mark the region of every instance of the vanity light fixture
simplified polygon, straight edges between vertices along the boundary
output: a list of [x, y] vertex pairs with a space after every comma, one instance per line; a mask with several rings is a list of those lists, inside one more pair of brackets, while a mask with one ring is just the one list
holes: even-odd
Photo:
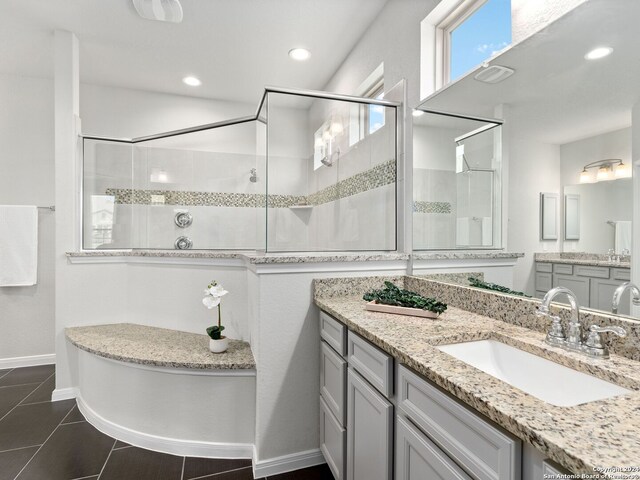
[[[591, 183], [612, 180], [620, 178], [627, 178], [632, 176], [630, 165], [626, 164], [620, 159], [604, 159], [585, 165], [580, 175], [580, 183]], [[588, 169], [597, 169], [595, 175]]]
[[609, 55], [613, 52], [613, 48], [609, 47], [598, 47], [588, 52], [584, 57], [585, 59], [590, 60], [594, 60], [598, 59], [603, 58]]
[[290, 50], [289, 49], [288, 55], [293, 59], [298, 61], [302, 61], [307, 60], [310, 56], [310, 51], [304, 48], [294, 48]]
[[142, 18], [150, 20], [161, 21], [176, 23], [180, 23], [183, 19], [183, 10], [179, 0], [133, 0], [133, 4], [137, 12]]
[[201, 80], [196, 77], [192, 76], [185, 76], [182, 81], [186, 84], [186, 85], [194, 87], [200, 86], [202, 84]]

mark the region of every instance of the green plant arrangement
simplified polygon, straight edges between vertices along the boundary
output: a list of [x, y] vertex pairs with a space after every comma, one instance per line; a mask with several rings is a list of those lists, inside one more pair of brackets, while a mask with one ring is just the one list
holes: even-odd
[[384, 281], [385, 288], [380, 290], [374, 290], [365, 294], [363, 297], [364, 300], [382, 304], [396, 306], [420, 309], [440, 314], [447, 310], [447, 305], [433, 298], [424, 297], [417, 293], [402, 289], [398, 287], [391, 282]]
[[209, 309], [218, 308], [218, 324], [208, 327], [206, 331], [210, 338], [214, 340], [218, 340], [223, 339], [222, 332], [225, 328], [222, 324], [221, 313], [221, 298], [228, 293], [217, 281], [213, 280], [208, 286], [205, 292], [205, 296], [202, 301], [205, 306]]
[[526, 297], [530, 298], [530, 295], [528, 295], [523, 292], [515, 291], [501, 285], [490, 283], [485, 282], [477, 278], [473, 277], [468, 277], [468, 280], [471, 286], [487, 290], [496, 291], [502, 293], [518, 296]]

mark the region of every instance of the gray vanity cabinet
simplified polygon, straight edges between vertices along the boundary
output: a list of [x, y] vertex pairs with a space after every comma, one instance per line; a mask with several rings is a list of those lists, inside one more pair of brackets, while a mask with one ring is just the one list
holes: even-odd
[[[542, 298], [548, 290], [554, 287], [562, 286], [572, 290], [577, 296], [580, 306], [611, 312], [613, 294], [616, 288], [631, 277], [629, 268], [558, 263], [536, 262], [535, 273], [535, 281], [536, 297]], [[627, 291], [620, 302], [619, 314], [629, 314], [630, 308], [629, 295]], [[557, 302], [568, 303], [566, 296], [557, 296]]]
[[396, 475], [395, 480], [473, 480], [467, 474], [450, 459], [424, 434], [409, 422], [398, 416], [396, 424]]
[[393, 450], [393, 405], [353, 369], [349, 367], [347, 385], [347, 476], [347, 480], [392, 480]]
[[[581, 306], [586, 306], [590, 304], [590, 278], [580, 277], [562, 274], [553, 274], [553, 287], [561, 286], [569, 289], [574, 292]], [[557, 302], [568, 303], [568, 301], [564, 295], [559, 295], [556, 299]]]

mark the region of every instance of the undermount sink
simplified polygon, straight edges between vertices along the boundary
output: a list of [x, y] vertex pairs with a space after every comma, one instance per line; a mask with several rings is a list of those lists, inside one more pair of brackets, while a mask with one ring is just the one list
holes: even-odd
[[568, 407], [613, 397], [632, 392], [627, 389], [595, 377], [572, 369], [519, 349], [494, 340], [477, 341], [436, 346], [439, 350], [452, 356], [539, 399], [556, 406]]

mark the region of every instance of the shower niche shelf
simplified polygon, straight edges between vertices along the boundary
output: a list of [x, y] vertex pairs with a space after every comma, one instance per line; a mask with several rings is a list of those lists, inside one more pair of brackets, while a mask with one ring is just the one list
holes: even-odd
[[287, 207], [292, 210], [309, 210], [313, 209], [313, 206], [311, 205], [294, 205], [294, 206]]

